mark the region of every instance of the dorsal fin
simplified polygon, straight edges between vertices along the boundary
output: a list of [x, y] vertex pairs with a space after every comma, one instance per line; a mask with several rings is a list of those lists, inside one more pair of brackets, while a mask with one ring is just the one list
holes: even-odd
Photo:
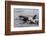
[[36, 16], [38, 15], [34, 15], [33, 19], [36, 19]]

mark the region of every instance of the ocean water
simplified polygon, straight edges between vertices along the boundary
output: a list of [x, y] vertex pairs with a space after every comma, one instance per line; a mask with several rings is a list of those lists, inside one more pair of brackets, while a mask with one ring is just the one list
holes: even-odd
[[23, 23], [23, 21], [19, 20], [14, 20], [14, 27], [38, 27], [40, 25], [36, 24], [28, 24], [30, 23], [26, 24], [28, 23]]

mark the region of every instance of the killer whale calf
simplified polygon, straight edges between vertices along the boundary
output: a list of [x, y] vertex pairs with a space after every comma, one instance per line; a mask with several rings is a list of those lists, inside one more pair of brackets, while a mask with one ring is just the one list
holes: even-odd
[[38, 25], [38, 21], [33, 21], [35, 20], [37, 15], [35, 15], [29, 20], [29, 17], [20, 15], [19, 18], [23, 21], [25, 21], [22, 23], [27, 23], [25, 22], [30, 21], [29, 23], [34, 24], [37, 22]]

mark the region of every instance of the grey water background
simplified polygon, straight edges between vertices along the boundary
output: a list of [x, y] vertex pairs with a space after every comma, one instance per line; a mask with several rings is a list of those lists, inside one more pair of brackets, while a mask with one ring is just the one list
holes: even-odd
[[[14, 8], [14, 27], [37, 27], [39, 25], [37, 24], [29, 24], [25, 23], [23, 24], [23, 21], [19, 20], [16, 20], [20, 18], [17, 16], [21, 15], [24, 15], [25, 17], [25, 15], [29, 17], [31, 16], [31, 14], [35, 15], [36, 13], [38, 20], [39, 18], [39, 9], [35, 9], [25, 8]], [[20, 24], [21, 22], [22, 24]]]

